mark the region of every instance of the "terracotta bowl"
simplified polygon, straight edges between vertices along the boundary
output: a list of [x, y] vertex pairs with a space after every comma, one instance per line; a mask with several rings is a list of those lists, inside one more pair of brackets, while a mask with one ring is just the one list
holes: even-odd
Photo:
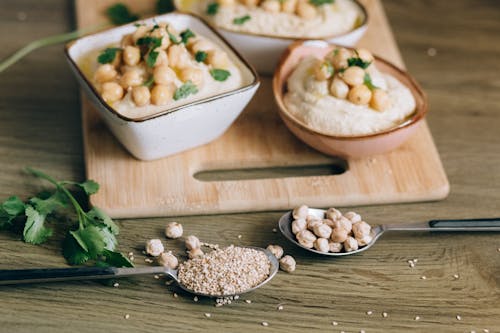
[[283, 55], [273, 78], [273, 89], [276, 101], [279, 107], [279, 114], [291, 132], [308, 145], [326, 154], [335, 156], [356, 158], [383, 153], [395, 149], [407, 140], [421, 124], [428, 110], [427, 99], [417, 82], [406, 72], [378, 57], [374, 57], [377, 68], [382, 72], [392, 75], [409, 88], [416, 101], [416, 109], [412, 116], [398, 126], [375, 134], [354, 136], [338, 136], [326, 134], [311, 128], [288, 112], [282, 99], [287, 91], [287, 80], [300, 61], [307, 56], [314, 55], [318, 57], [322, 57], [336, 46], [322, 41], [303, 41], [292, 44]]

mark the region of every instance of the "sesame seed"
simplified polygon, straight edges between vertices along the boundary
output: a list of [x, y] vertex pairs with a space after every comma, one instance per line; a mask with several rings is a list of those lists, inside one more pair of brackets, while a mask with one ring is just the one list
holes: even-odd
[[252, 303], [252, 301], [248, 299], [244, 301], [247, 303], [250, 304]]
[[129, 259], [130, 261], [134, 261], [135, 260], [134, 256], [130, 256]]
[[199, 300], [197, 296], [194, 296], [193, 300], [194, 302], [198, 302], [198, 300]]
[[276, 227], [275, 229], [274, 227], [272, 230], [273, 233], [276, 233], [277, 231]]
[[118, 286], [119, 288], [119, 283], [117, 282], [116, 281], [113, 285], [113, 287], [117, 288]]
[[338, 322], [334, 321], [332, 321], [332, 325], [334, 326], [337, 326], [338, 324]]
[[242, 238], [242, 235], [239, 235], [237, 236], [239, 240], [240, 239]]
[[497, 252], [500, 252], [500, 246], [498, 249], [497, 247]]
[[462, 319], [460, 315], [456, 315], [456, 319], [460, 321]]
[[127, 319], [131, 318], [130, 317], [130, 315], [129, 314], [125, 314], [124, 318]]
[[267, 327], [269, 326], [268, 322], [262, 322], [262, 324], [261, 322], [262, 326]]
[[373, 313], [373, 311], [367, 311], [366, 314], [368, 315], [372, 315]]
[[412, 262], [410, 262], [409, 267], [414, 268], [415, 266], [416, 265]]
[[365, 330], [360, 330], [360, 333], [365, 333]]
[[476, 333], [476, 331], [475, 330], [471, 330], [470, 333]]
[[278, 307], [277, 305], [277, 310], [280, 311], [284, 309], [285, 308], [281, 305], [279, 305]]
[[176, 298], [178, 298], [178, 294], [177, 293], [173, 293], [173, 297]]
[[147, 263], [152, 263], [153, 261], [153, 260], [149, 258], [145, 258], [144, 261]]
[[345, 331], [341, 331], [340, 333], [345, 333]]
[[414, 320], [417, 321], [421, 320], [420, 319], [420, 316], [415, 316]]
[[414, 261], [412, 262], [417, 263], [418, 261], [418, 259], [416, 258], [412, 260]]
[[483, 332], [485, 333], [489, 333], [490, 332], [489, 329], [483, 329]]
[[128, 255], [129, 256], [134, 256], [134, 253], [133, 252], [129, 252]]
[[387, 312], [383, 312], [382, 315], [385, 319], [386, 318], [388, 317], [388, 313]]
[[432, 48], [428, 48], [427, 52], [428, 56], [429, 56], [433, 57], [437, 55], [437, 51], [436, 49], [431, 47]]
[[159, 279], [161, 277], [158, 275], [154, 275], [155, 280], [156, 279]]
[[239, 295], [235, 295], [234, 298], [234, 300], [238, 300], [239, 299]]
[[213, 306], [217, 307], [221, 307], [224, 305], [222, 303], [218, 303]]
[[426, 275], [422, 276], [421, 277], [422, 280], [426, 280], [428, 278], [425, 276]]
[[204, 313], [205, 317], [210, 318], [211, 317], [211, 313], [205, 313], [205, 315]]
[[458, 274], [454, 274], [453, 277], [455, 279], [459, 279], [459, 275]]

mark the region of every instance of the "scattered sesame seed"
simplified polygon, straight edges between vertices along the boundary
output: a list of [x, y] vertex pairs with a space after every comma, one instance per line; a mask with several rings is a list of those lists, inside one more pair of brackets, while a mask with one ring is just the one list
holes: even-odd
[[142, 253], [143, 254], [145, 255], [146, 253], [147, 252], [143, 250]]
[[156, 279], [159, 279], [161, 277], [158, 275], [154, 275], [155, 280]]
[[425, 276], [426, 275], [422, 276], [421, 277], [422, 280], [426, 280], [428, 278]]
[[134, 256], [130, 256], [129, 259], [130, 261], [134, 261], [135, 260]]
[[475, 330], [471, 330], [470, 333], [476, 333], [476, 331]]
[[458, 274], [454, 274], [453, 277], [455, 279], [459, 279], [459, 275]]
[[211, 313], [205, 313], [205, 315], [204, 313], [205, 317], [210, 318], [211, 317]]
[[194, 296], [193, 300], [194, 302], [198, 302], [198, 300], [199, 300], [197, 296]]
[[178, 298], [178, 294], [177, 293], [173, 293], [173, 297], [176, 298]]
[[341, 331], [340, 333], [345, 333], [345, 331]]
[[416, 258], [412, 260], [414, 261], [412, 262], [417, 263], [418, 261], [418, 259]]
[[388, 317], [388, 313], [387, 312], [383, 312], [382, 315], [385, 319], [386, 318]]
[[113, 285], [113, 287], [116, 287], [114, 288], [119, 287], [119, 283], [117, 282], [116, 281]]
[[500, 252], [500, 246], [498, 249], [497, 247], [497, 252]]
[[456, 319], [460, 321], [462, 319], [460, 315], [456, 315]]
[[427, 52], [428, 56], [429, 56], [433, 57], [437, 55], [437, 51], [436, 49], [431, 47], [432, 48], [428, 48]]
[[373, 313], [373, 311], [367, 311], [366, 314], [368, 315], [372, 315]]
[[173, 278], [172, 280], [169, 280], [165, 281], [165, 285], [169, 286], [170, 285], [174, 282]]
[[415, 316], [414, 320], [417, 321], [421, 320], [420, 319], [420, 316]]
[[273, 233], [276, 233], [277, 231], [276, 227], [275, 229], [274, 227], [272, 230]]
[[247, 303], [250, 304], [252, 303], [252, 301], [248, 299], [244, 301]]
[[129, 256], [134, 256], [134, 253], [133, 252], [129, 252], [128, 255]]
[[365, 333], [365, 330], [360, 330], [360, 333]]
[[489, 329], [483, 329], [483, 332], [485, 333], [489, 333], [490, 332]]
[[145, 258], [144, 261], [147, 263], [152, 263], [153, 261], [153, 260], [149, 258]]
[[239, 295], [235, 295], [234, 298], [234, 300], [237, 300], [241, 297]]
[[338, 324], [338, 322], [334, 321], [332, 321], [332, 325], [334, 326], [337, 326]]
[[262, 322], [262, 324], [261, 322], [262, 326], [267, 327], [269, 326], [268, 322]]
[[415, 266], [414, 262], [410, 262], [409, 267], [414, 268]]
[[242, 238], [242, 235], [239, 235], [237, 236], [239, 240], [240, 239]]
[[277, 310], [280, 311], [284, 309], [285, 308], [281, 305], [279, 305], [278, 307], [277, 305]]
[[130, 317], [130, 315], [129, 314], [125, 314], [124, 318], [127, 319], [131, 318]]
[[217, 307], [221, 307], [224, 305], [221, 303], [217, 303], [213, 306]]

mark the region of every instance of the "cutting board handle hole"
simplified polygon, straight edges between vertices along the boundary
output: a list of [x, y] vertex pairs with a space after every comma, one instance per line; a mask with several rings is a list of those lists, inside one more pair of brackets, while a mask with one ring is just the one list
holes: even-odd
[[342, 174], [348, 170], [348, 163], [345, 161], [340, 159], [332, 164], [324, 165], [287, 166], [256, 168], [225, 169], [211, 170], [205, 170], [197, 172], [192, 176], [197, 180], [206, 182], [219, 181], [251, 180], [260, 179], [271, 179], [297, 177], [330, 176]]

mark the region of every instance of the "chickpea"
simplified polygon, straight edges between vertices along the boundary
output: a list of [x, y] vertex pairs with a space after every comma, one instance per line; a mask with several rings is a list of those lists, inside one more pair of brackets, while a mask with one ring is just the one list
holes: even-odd
[[126, 46], [123, 51], [123, 55], [122, 55], [124, 63], [130, 66], [134, 66], [138, 64], [139, 63], [141, 59], [141, 55], [140, 50], [138, 47], [134, 46]]
[[385, 91], [381, 89], [374, 89], [372, 92], [372, 96], [370, 102], [370, 107], [378, 111], [384, 111], [388, 109], [391, 105], [391, 101], [389, 96], [386, 91]]
[[361, 67], [355, 66], [353, 66], [348, 68], [341, 74], [341, 78], [342, 78], [344, 82], [351, 86], [355, 86], [362, 85], [364, 82], [365, 72]]
[[149, 90], [148, 87], [144, 86], [137, 86], [132, 89], [132, 98], [134, 102], [137, 106], [143, 106], [149, 104], [151, 95]]
[[313, 231], [316, 236], [322, 238], [329, 238], [332, 232], [332, 228], [329, 226], [325, 224], [321, 223], [321, 224], [316, 225], [313, 227]]
[[190, 50], [191, 50], [193, 54], [195, 54], [200, 51], [205, 52], [207, 52], [213, 49], [214, 47], [214, 45], [209, 41], [205, 39], [198, 39], [190, 45]]
[[133, 44], [136, 44], [138, 40], [139, 39], [146, 36], [150, 29], [146, 26], [144, 25], [140, 25], [132, 35], [132, 38]]
[[325, 216], [326, 218], [331, 220], [334, 221], [336, 220], [342, 216], [342, 213], [338, 210], [334, 208], [330, 208], [326, 211]]
[[370, 51], [360, 48], [362, 49], [357, 49], [356, 52], [358, 57], [365, 62], [372, 62], [374, 61], [374, 57], [372, 53]]
[[307, 229], [311, 230], [312, 231], [316, 226], [324, 224], [322, 223], [324, 222], [320, 219], [312, 219], [307, 222]]
[[207, 60], [206, 60], [208, 64], [212, 65], [212, 67], [221, 69], [225, 69], [227, 68], [229, 64], [229, 60], [228, 56], [224, 51], [218, 50], [211, 50], [207, 52]]
[[352, 57], [352, 55], [351, 51], [345, 48], [337, 48], [327, 55], [326, 59], [330, 61], [336, 70], [339, 70], [343, 68], [347, 68], [348, 66], [348, 59]]
[[164, 252], [164, 247], [160, 239], [150, 239], [146, 244], [146, 251], [149, 255], [154, 256], [158, 256]]
[[316, 237], [311, 231], [307, 230], [303, 230], [296, 234], [296, 236], [297, 240], [301, 240], [309, 242], [314, 242], [316, 239]]
[[172, 101], [174, 93], [175, 93], [175, 85], [172, 84], [166, 85], [159, 84], [154, 86], [151, 92], [151, 102], [156, 105], [164, 105]]
[[260, 1], [261, 0], [242, 0], [241, 2], [246, 6], [250, 7], [254, 7], [259, 5]]
[[333, 242], [336, 242], [341, 243], [345, 241], [349, 236], [348, 237], [348, 233], [345, 229], [341, 228], [334, 228], [332, 231], [330, 238]]
[[185, 238], [185, 245], [188, 250], [191, 250], [202, 247], [201, 246], [201, 244], [199, 240], [196, 236], [192, 235], [189, 236]]
[[160, 265], [171, 269], [176, 269], [178, 265], [178, 259], [170, 252], [164, 252], [160, 254], [157, 260]]
[[325, 253], [329, 251], [329, 244], [328, 239], [324, 238], [318, 238], [314, 243], [314, 248], [319, 251], [321, 252], [325, 252]]
[[143, 83], [143, 79], [139, 70], [129, 70], [124, 73], [120, 79], [120, 85], [125, 89], [132, 87], [139, 86]]
[[329, 252], [337, 253], [342, 251], [343, 247], [342, 243], [332, 242], [330, 242], [329, 245]]
[[188, 251], [188, 256], [190, 259], [201, 258], [204, 256], [204, 252], [199, 248], [196, 248]]
[[281, 10], [286, 13], [291, 14], [295, 13], [297, 6], [298, 0], [283, 0], [281, 6]]
[[231, 6], [235, 5], [236, 1], [237, 0], [217, 0], [218, 3], [222, 6]]
[[343, 216], [336, 221], [339, 225], [339, 226], [344, 229], [349, 233], [347, 234], [351, 233], [352, 229], [352, 224], [350, 220]]
[[166, 51], [157, 48], [153, 51], [158, 52], [158, 55], [155, 62], [154, 67], [156, 67], [164, 65], [168, 65], [168, 57]]
[[153, 74], [154, 82], [158, 84], [166, 84], [164, 85], [170, 84], [174, 82], [176, 78], [176, 73], [169, 66], [165, 65], [160, 65], [162, 66], [155, 67], [153, 71]]
[[294, 208], [292, 212], [292, 215], [294, 219], [305, 219], [309, 217], [308, 215], [309, 207], [305, 205], [301, 205], [301, 206]]
[[312, 241], [302, 239], [298, 239], [299, 244], [300, 244], [304, 247], [309, 249], [314, 247], [314, 242]]
[[179, 78], [184, 82], [190, 81], [198, 87], [200, 87], [203, 83], [204, 76], [203, 75], [203, 71], [200, 69], [193, 67], [185, 67], [187, 68], [183, 68], [180, 72]]
[[101, 83], [111, 81], [115, 79], [117, 75], [117, 72], [112, 64], [101, 64], [97, 69], [94, 74], [94, 80], [97, 82]]
[[317, 13], [316, 7], [308, 2], [306, 1], [299, 1], [299, 2], [296, 9], [297, 15], [304, 19], [312, 19], [316, 17]]
[[122, 49], [126, 47], [126, 46], [130, 46], [134, 45], [134, 41], [132, 37], [132, 34], [128, 34], [124, 36], [123, 37], [120, 42], [120, 46]]
[[343, 243], [345, 251], [348, 252], [354, 251], [358, 249], [359, 247], [358, 243], [356, 239], [352, 237], [348, 237]]
[[319, 60], [315, 63], [314, 68], [314, 73], [316, 80], [320, 81], [324, 81], [329, 79], [333, 76], [334, 72], [334, 68], [333, 67], [329, 61], [323, 61]]
[[357, 242], [358, 242], [359, 246], [365, 246], [369, 244], [373, 239], [374, 238], [370, 235], [364, 235], [364, 236], [360, 238], [356, 238]]
[[161, 43], [159, 47], [161, 49], [165, 50], [171, 43], [170, 38], [167, 33], [166, 29], [162, 29], [161, 27], [154, 30], [150, 33], [151, 37], [157, 38], [161, 39]]
[[292, 256], [288, 255], [287, 255], [285, 256], [279, 260], [280, 268], [281, 269], [286, 272], [290, 273], [296, 270], [296, 262], [295, 260]]
[[183, 228], [181, 224], [177, 222], [171, 222], [166, 225], [165, 233], [166, 237], [173, 239], [176, 239], [182, 237], [183, 233]]
[[292, 231], [295, 235], [296, 234], [302, 230], [305, 230], [307, 227], [307, 223], [305, 219], [297, 219], [292, 222]]
[[337, 77], [334, 77], [330, 86], [330, 93], [335, 97], [342, 99], [346, 99], [347, 96], [349, 92], [349, 86], [341, 79]]
[[344, 217], [350, 220], [352, 224], [353, 223], [356, 223], [362, 221], [361, 216], [358, 214], [354, 212], [351, 211], [344, 214]]
[[106, 82], [102, 84], [102, 90], [101, 95], [104, 101], [108, 103], [112, 103], [121, 100], [124, 94], [124, 90], [123, 89], [118, 83], [114, 82]]
[[262, 9], [268, 12], [273, 13], [279, 13], [281, 10], [281, 5], [279, 1], [280, 0], [264, 0], [260, 5]]
[[181, 69], [190, 65], [190, 57], [187, 51], [184, 46], [175, 44], [171, 46], [167, 50], [169, 65], [172, 67]]
[[371, 230], [371, 226], [367, 223], [365, 221], [361, 221], [354, 224], [353, 223], [352, 229], [355, 237], [358, 238], [363, 238], [363, 236], [370, 235]]
[[355, 104], [362, 105], [367, 105], [371, 99], [372, 93], [370, 90], [366, 85], [362, 84], [363, 85], [356, 86], [351, 89], [348, 95], [348, 100]]
[[283, 248], [281, 246], [277, 245], [268, 245], [267, 248], [278, 260], [283, 256], [284, 252]]

